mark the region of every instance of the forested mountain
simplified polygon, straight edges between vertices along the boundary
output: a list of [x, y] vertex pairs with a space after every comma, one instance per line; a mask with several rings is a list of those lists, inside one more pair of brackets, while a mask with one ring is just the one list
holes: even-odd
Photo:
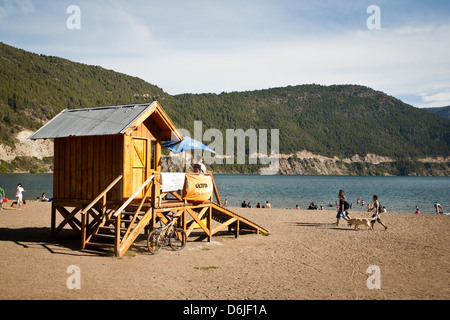
[[165, 97], [170, 97], [163, 90], [140, 79], [112, 71], [96, 66], [90, 66], [55, 57], [34, 54], [0, 43], [0, 142], [12, 144], [12, 135], [23, 128], [36, 130], [44, 123], [52, 118], [65, 108], [71, 109], [143, 102], [158, 100], [164, 104]]
[[331, 86], [305, 85], [244, 92], [234, 92], [218, 94], [187, 94], [171, 96], [158, 87], [140, 79], [95, 66], [89, 66], [59, 58], [35, 54], [0, 43], [0, 143], [15, 146], [14, 135], [24, 129], [36, 130], [65, 108], [79, 108], [159, 101], [177, 126], [192, 131], [194, 120], [202, 120], [204, 130], [211, 128], [224, 129], [280, 129], [280, 154], [294, 154], [298, 151], [306, 150], [318, 155], [341, 158], [371, 154], [397, 159], [427, 157], [449, 157], [450, 121], [427, 111], [410, 106], [395, 98], [366, 87], [355, 85], [335, 85]]
[[175, 110], [190, 110], [186, 115], [189, 124], [196, 119], [201, 119], [205, 125], [221, 129], [232, 128], [280, 128], [280, 149], [282, 153], [293, 153], [300, 150], [307, 150], [317, 154], [329, 156], [342, 156], [365, 155], [369, 153], [393, 157], [407, 157], [449, 155], [450, 131], [450, 122], [423, 110], [415, 108], [381, 92], [366, 87], [351, 85], [322, 86], [318, 85], [302, 85], [248, 92], [239, 92], [216, 94], [185, 95], [175, 96]]
[[440, 116], [445, 118], [450, 119], [450, 106], [445, 106], [447, 107], [440, 107], [424, 108], [424, 110], [426, 110], [430, 112], [434, 113]]

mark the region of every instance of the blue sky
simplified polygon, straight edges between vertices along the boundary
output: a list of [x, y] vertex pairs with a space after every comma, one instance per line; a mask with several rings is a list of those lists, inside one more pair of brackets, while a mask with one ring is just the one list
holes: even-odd
[[[0, 0], [0, 41], [36, 53], [62, 57], [70, 60], [103, 67], [141, 78], [162, 88], [169, 94], [242, 91], [312, 83], [327, 85], [336, 84], [360, 84], [385, 92], [417, 107], [450, 105], [450, 0], [416, 1], [396, 0], [386, 1], [372, 0], [318, 1], [288, 0], [158, 0], [92, 0], [88, 1], [42, 0]], [[80, 29], [70, 30], [65, 22], [72, 16], [66, 10], [71, 4], [80, 7]], [[380, 7], [380, 29], [369, 30], [366, 23], [373, 13], [366, 13], [370, 4]]]

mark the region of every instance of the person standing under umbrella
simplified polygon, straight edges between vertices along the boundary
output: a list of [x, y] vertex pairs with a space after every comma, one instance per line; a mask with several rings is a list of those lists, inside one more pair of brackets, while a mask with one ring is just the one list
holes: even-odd
[[195, 163], [193, 167], [194, 167], [194, 173], [206, 173], [206, 167], [203, 163], [203, 157], [199, 156], [197, 162], [198, 163]]

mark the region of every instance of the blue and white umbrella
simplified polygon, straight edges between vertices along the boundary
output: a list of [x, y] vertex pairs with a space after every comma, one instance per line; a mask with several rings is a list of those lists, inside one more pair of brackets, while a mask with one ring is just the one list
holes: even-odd
[[[216, 152], [207, 146], [198, 141], [195, 140], [189, 137], [184, 137], [183, 140], [179, 141], [171, 141], [163, 143], [162, 145], [166, 147], [170, 150], [175, 153], [180, 153], [184, 151], [185, 150], [198, 149], [202, 149], [213, 153], [217, 153]], [[187, 171], [187, 167], [186, 154], [185, 155], [185, 172]]]
[[184, 137], [183, 140], [179, 141], [171, 141], [163, 143], [162, 145], [166, 147], [170, 150], [175, 153], [180, 153], [184, 151], [184, 150], [197, 149], [202, 149], [213, 153], [217, 153], [215, 151], [200, 142], [189, 137]]

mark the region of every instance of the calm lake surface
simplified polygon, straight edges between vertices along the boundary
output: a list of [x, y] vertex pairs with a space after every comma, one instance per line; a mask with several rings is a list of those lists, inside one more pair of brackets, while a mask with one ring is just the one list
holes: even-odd
[[[377, 177], [355, 176], [325, 176], [281, 175], [271, 176], [249, 175], [213, 175], [222, 201], [228, 199], [229, 206], [240, 206], [243, 200], [251, 203], [254, 208], [259, 201], [262, 205], [268, 200], [274, 208], [293, 208], [298, 204], [302, 210], [306, 208], [311, 200], [318, 205], [323, 205], [326, 210], [335, 210], [334, 206], [339, 189], [343, 189], [350, 203], [353, 203], [353, 210], [363, 210], [363, 207], [356, 205], [356, 198], [364, 199], [366, 203], [372, 203], [372, 194], [378, 194], [380, 204], [386, 206], [387, 210], [393, 212], [405, 212], [414, 213], [416, 204], [420, 209], [422, 213], [434, 213], [434, 203], [438, 202], [444, 206], [444, 212], [449, 212], [450, 198], [450, 177]], [[53, 174], [1, 174], [0, 179], [0, 184], [4, 189], [8, 199], [15, 199], [15, 189], [18, 183], [22, 183], [26, 192], [23, 199], [34, 200], [44, 192], [50, 198], [53, 192]], [[330, 203], [334, 207], [327, 207]]]

